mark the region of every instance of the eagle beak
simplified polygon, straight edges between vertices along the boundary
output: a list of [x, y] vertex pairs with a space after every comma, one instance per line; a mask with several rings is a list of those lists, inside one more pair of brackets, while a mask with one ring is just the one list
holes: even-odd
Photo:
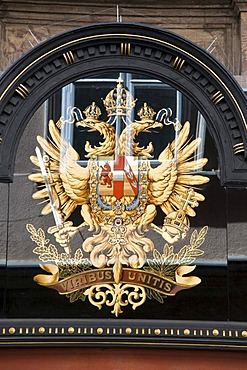
[[159, 122], [154, 122], [153, 126], [151, 127], [154, 128], [163, 128], [163, 123]]
[[77, 121], [76, 123], [76, 127], [83, 126], [81, 127], [86, 127], [85, 123], [83, 122], [85, 121]]
[[77, 127], [81, 126], [85, 128], [89, 128], [88, 132], [98, 131], [93, 127], [92, 128], [92, 124], [89, 124], [92, 122], [88, 122], [85, 120], [81, 121], [76, 122], [76, 127]]
[[164, 125], [160, 122], [153, 122], [151, 125], [144, 130], [142, 131], [148, 133], [152, 132], [149, 130], [151, 129], [158, 128], [162, 128], [163, 126]]

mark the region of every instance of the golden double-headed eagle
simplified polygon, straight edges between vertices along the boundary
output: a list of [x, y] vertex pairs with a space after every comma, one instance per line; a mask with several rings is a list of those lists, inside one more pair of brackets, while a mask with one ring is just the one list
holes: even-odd
[[[41, 211], [44, 216], [55, 210], [59, 215], [61, 221], [60, 225], [50, 227], [49, 232], [55, 234], [56, 240], [69, 253], [68, 244], [73, 235], [83, 228], [88, 227], [94, 234], [83, 242], [82, 248], [89, 253], [92, 264], [98, 268], [113, 265], [115, 281], [119, 282], [123, 264], [135, 268], [142, 268], [147, 258], [147, 253], [152, 251], [154, 247], [152, 240], [144, 234], [151, 229], [157, 232], [170, 244], [185, 236], [190, 226], [189, 218], [196, 215], [195, 208], [205, 197], [198, 192], [198, 186], [209, 181], [207, 177], [195, 173], [207, 163], [207, 158], [195, 160], [194, 155], [201, 138], [189, 142], [190, 123], [186, 121], [181, 129], [179, 122], [173, 122], [176, 130], [176, 137], [159, 155], [157, 164], [153, 165], [152, 158], [153, 146], [151, 142], [145, 147], [141, 147], [137, 141], [138, 134], [162, 127], [169, 122], [169, 110], [163, 109], [157, 114], [145, 103], [138, 112], [140, 119], [131, 121], [129, 113], [135, 105], [135, 101], [119, 80], [116, 88], [111, 91], [103, 101], [109, 118], [106, 122], [100, 119], [101, 112], [95, 101], [83, 111], [84, 115], [77, 109], [72, 110], [76, 120], [75, 124], [100, 133], [102, 140], [98, 146], [93, 146], [87, 141], [85, 145], [86, 156], [88, 160], [86, 167], [79, 164], [80, 157], [70, 143], [64, 140], [60, 128], [65, 123], [60, 120], [56, 123], [49, 121], [49, 138], [37, 137], [38, 142], [45, 153], [43, 157], [47, 178], [40, 172], [30, 175], [29, 179], [44, 186], [32, 195], [34, 199], [47, 199], [47, 203]], [[122, 193], [114, 193], [114, 164], [110, 167], [108, 158], [113, 158], [112, 163], [121, 157], [123, 164], [116, 171], [124, 178], [122, 188], [128, 186], [129, 190]], [[79, 226], [74, 226], [72, 221], [67, 221], [78, 206], [83, 220]], [[164, 212], [164, 223], [161, 229], [153, 223], [158, 207]], [[114, 125], [119, 118], [126, 126], [117, 137]], [[36, 155], [30, 158], [36, 166], [40, 167], [40, 163]], [[138, 158], [135, 170], [132, 166], [130, 158]], [[48, 178], [50, 189], [46, 187]]]

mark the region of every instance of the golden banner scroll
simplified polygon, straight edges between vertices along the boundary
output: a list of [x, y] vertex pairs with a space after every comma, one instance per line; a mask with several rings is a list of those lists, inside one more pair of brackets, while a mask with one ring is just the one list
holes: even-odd
[[[198, 277], [192, 276], [183, 276], [194, 270], [195, 266], [179, 266], [176, 271], [176, 279], [175, 281], [160, 275], [141, 270], [127, 268], [123, 268], [120, 283], [130, 284], [147, 288], [154, 290], [164, 295], [173, 296], [178, 292], [185, 289], [189, 289], [198, 285], [201, 281]], [[60, 294], [69, 294], [78, 290], [87, 288], [94, 285], [111, 284], [115, 284], [112, 268], [106, 268], [89, 270], [76, 274], [72, 275], [69, 277], [59, 281], [59, 270], [57, 266], [52, 264], [48, 264], [46, 265], [40, 265], [42, 269], [50, 273], [50, 275], [39, 274], [34, 277], [34, 281], [40, 285], [56, 290]]]

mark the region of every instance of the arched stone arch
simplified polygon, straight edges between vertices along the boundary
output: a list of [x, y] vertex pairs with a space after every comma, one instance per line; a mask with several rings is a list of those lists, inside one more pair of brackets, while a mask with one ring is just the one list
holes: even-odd
[[75, 29], [58, 35], [37, 46], [24, 55], [2, 75], [0, 89], [0, 182], [12, 182], [15, 157], [19, 141], [27, 123], [34, 112], [49, 96], [63, 86], [76, 79], [114, 70], [134, 72], [151, 75], [167, 82], [189, 97], [198, 108], [207, 120], [209, 129], [214, 139], [218, 151], [221, 172], [220, 176], [222, 185], [229, 186], [245, 186], [247, 182], [247, 112], [245, 95], [237, 83], [221, 64], [205, 51], [189, 41], [168, 31], [138, 24], [124, 23], [109, 23], [105, 24], [97, 24]]

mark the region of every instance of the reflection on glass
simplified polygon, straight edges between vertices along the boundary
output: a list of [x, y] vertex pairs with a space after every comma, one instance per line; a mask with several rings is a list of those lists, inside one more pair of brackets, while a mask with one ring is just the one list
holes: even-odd
[[[5, 314], [9, 317], [71, 317], [71, 311], [74, 317], [114, 317], [133, 318], [225, 320], [227, 316], [226, 264], [226, 236], [225, 191], [219, 187], [217, 176], [217, 155], [203, 117], [189, 99], [171, 86], [150, 77], [122, 73], [111, 78], [103, 76], [78, 80], [64, 88], [46, 103], [45, 136], [41, 127], [38, 140], [46, 175], [40, 171], [40, 166], [33, 149], [31, 158], [36, 170], [29, 177], [29, 194], [30, 200], [26, 202], [43, 215], [40, 219], [26, 219], [27, 230], [22, 232], [24, 241], [29, 247], [29, 257], [20, 250], [15, 256], [12, 269], [8, 279], [8, 296]], [[26, 275], [19, 279], [24, 271], [18, 262], [29, 258], [33, 268], [26, 269]], [[62, 217], [62, 221], [56, 226], [51, 212], [54, 207]], [[212, 308], [212, 302], [217, 299], [226, 303], [217, 312]], [[29, 310], [24, 307], [27, 300], [31, 300], [36, 310]], [[17, 290], [22, 293], [17, 305], [12, 305]], [[220, 264], [220, 269], [208, 268], [213, 260]], [[13, 242], [10, 248], [12, 257], [16, 247]], [[214, 200], [215, 195], [222, 206], [216, 206]], [[50, 193], [44, 180], [46, 176], [49, 182]], [[43, 271], [38, 267], [39, 262], [43, 265]], [[11, 281], [17, 281], [14, 287]]]

